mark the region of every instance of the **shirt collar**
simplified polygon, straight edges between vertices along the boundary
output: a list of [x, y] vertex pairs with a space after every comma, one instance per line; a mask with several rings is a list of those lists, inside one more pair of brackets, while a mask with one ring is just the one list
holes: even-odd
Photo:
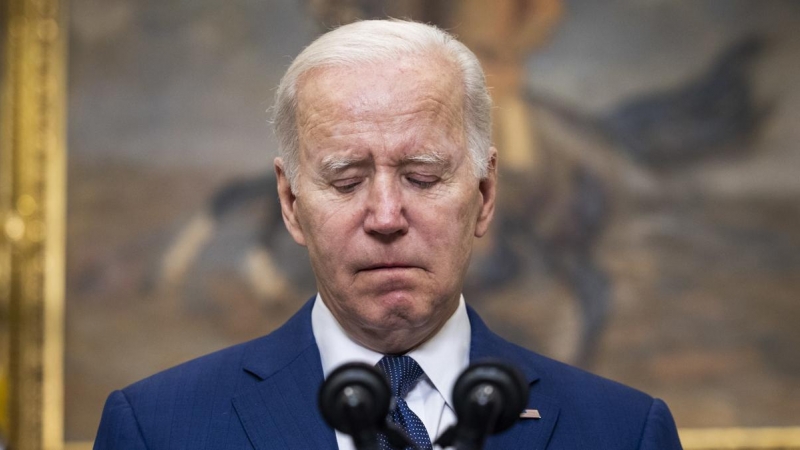
[[[471, 335], [471, 329], [463, 295], [456, 310], [437, 334], [407, 355], [414, 358], [423, 370], [432, 384], [445, 400], [449, 407], [453, 409], [452, 390], [458, 375], [468, 366]], [[318, 294], [312, 309], [312, 329], [320, 354], [323, 371], [326, 378], [336, 367], [349, 362], [363, 362], [374, 366], [384, 355], [364, 347], [350, 339]]]

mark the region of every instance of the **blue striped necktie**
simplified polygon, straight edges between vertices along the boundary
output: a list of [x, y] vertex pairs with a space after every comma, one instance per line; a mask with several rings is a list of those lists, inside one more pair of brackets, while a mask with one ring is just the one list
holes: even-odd
[[[432, 450], [432, 446], [428, 432], [420, 419], [408, 406], [404, 399], [424, 372], [415, 360], [408, 356], [384, 356], [376, 366], [384, 372], [389, 380], [395, 401], [395, 407], [390, 413], [390, 419], [403, 429], [420, 450]], [[381, 450], [396, 450], [389, 443], [385, 435], [379, 434], [379, 442]]]

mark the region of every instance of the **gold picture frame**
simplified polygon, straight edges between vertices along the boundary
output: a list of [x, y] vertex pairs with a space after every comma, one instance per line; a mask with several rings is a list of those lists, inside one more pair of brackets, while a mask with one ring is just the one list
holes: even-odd
[[8, 396], [3, 411], [3, 424], [10, 448], [25, 449], [57, 449], [63, 447], [63, 330], [65, 229], [65, 169], [66, 25], [64, 4], [57, 0], [10, 0], [4, 3], [4, 61], [0, 139], [0, 272], [0, 291], [2, 295], [2, 328], [5, 334], [0, 341], [4, 344], [2, 380]]
[[[4, 2], [3, 45], [2, 107], [0, 113], [0, 430], [11, 449], [89, 449], [91, 442], [64, 442], [63, 365], [66, 193], [66, 139], [65, 122], [67, 43], [67, 24], [65, 2], [61, 0], [10, 0]], [[800, 427], [681, 429], [681, 435], [685, 449], [800, 449]]]

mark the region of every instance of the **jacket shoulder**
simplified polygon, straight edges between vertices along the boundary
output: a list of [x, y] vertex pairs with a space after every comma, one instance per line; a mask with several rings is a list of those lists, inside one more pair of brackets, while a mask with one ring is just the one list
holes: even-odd
[[209, 397], [222, 395], [228, 398], [241, 388], [260, 379], [266, 378], [270, 373], [291, 361], [305, 348], [314, 343], [313, 336], [310, 331], [310, 301], [283, 325], [267, 335], [196, 358], [173, 367], [146, 378], [127, 387], [122, 390], [135, 409], [143, 398], [162, 398], [169, 392], [183, 392], [198, 396]]
[[197, 391], [199, 395], [210, 394], [207, 390], [212, 390], [219, 380], [230, 380], [237, 377], [241, 371], [243, 357], [252, 342], [247, 342], [223, 349], [185, 362], [145, 378], [126, 387], [122, 391], [132, 404], [136, 405], [143, 396], [162, 395], [166, 392], [177, 390], [188, 390]]
[[524, 350], [537, 368], [540, 378], [532, 387], [531, 392], [540, 398], [551, 400], [560, 408], [557, 431], [552, 438], [552, 443], [568, 448], [642, 448], [681, 449], [673, 417], [665, 403], [637, 389], [529, 351]]
[[607, 407], [609, 402], [632, 405], [640, 404], [648, 407], [653, 400], [651, 396], [639, 390], [621, 383], [533, 352], [528, 351], [529, 356], [533, 361], [541, 378], [539, 382], [544, 393], [559, 394], [560, 398], [579, 401], [586, 405], [601, 404]]
[[[476, 361], [482, 358], [505, 360], [517, 366], [531, 384], [528, 408], [544, 408], [544, 413], [557, 423], [549, 443], [556, 448], [650, 448], [639, 445], [649, 441], [657, 444], [654, 448], [679, 448], [678, 440], [671, 414], [664, 403], [639, 390], [544, 356], [507, 341], [489, 330], [475, 313], [471, 312], [473, 335], [471, 359]], [[503, 437], [498, 437], [505, 447], [514, 446], [514, 431]], [[670, 437], [670, 441], [663, 441], [664, 436]], [[648, 436], [658, 436], [650, 440]]]
[[[246, 438], [240, 421], [236, 419], [236, 413], [232, 401], [235, 396], [263, 380], [295, 359], [314, 342], [310, 331], [310, 308], [308, 304], [281, 327], [267, 335], [193, 359], [134, 383], [112, 395], [124, 400], [129, 411], [127, 417], [136, 424], [148, 448], [174, 448], [175, 443], [181, 443], [177, 448], [223, 448], [222, 442], [236, 442]], [[104, 418], [110, 413], [104, 410]]]

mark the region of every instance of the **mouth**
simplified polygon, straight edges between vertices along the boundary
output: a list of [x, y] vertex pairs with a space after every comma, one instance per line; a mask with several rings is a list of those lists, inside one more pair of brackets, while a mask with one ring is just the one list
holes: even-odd
[[413, 269], [418, 267], [410, 264], [402, 263], [374, 263], [376, 264], [371, 264], [364, 267], [359, 270], [360, 272], [381, 271], [388, 271], [396, 270]]

